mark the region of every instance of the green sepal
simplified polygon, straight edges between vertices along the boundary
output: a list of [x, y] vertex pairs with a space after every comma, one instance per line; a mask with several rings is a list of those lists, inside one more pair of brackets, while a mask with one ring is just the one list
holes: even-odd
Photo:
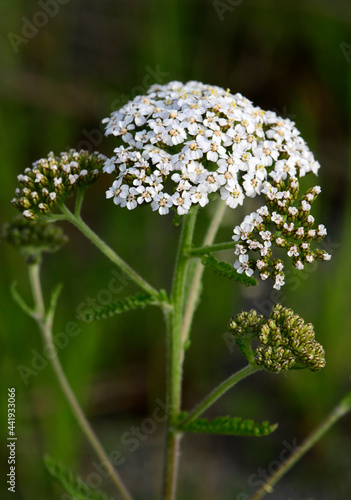
[[67, 493], [71, 496], [73, 500], [113, 500], [113, 499], [100, 490], [90, 487], [79, 478], [77, 477], [69, 470], [50, 456], [44, 456], [44, 462], [47, 470], [51, 477], [57, 481]]
[[123, 299], [118, 299], [115, 301], [101, 305], [98, 308], [92, 309], [80, 315], [78, 315], [78, 319], [87, 322], [94, 320], [105, 319], [118, 314], [128, 311], [144, 307], [151, 304], [156, 304], [160, 301], [158, 296], [142, 293], [138, 293]]
[[204, 255], [201, 260], [203, 265], [213, 270], [218, 275], [226, 277], [230, 279], [234, 279], [242, 283], [246, 286], [253, 286], [257, 284], [257, 282], [254, 278], [250, 277], [243, 273], [239, 274], [235, 268], [229, 263], [223, 261], [219, 261], [217, 258], [212, 255]]
[[[240, 417], [234, 417], [227, 416], [223, 417], [217, 417], [212, 420], [210, 420], [203, 418], [194, 420], [189, 422], [179, 423], [176, 429], [183, 432], [203, 433], [208, 434], [216, 434], [242, 436], [252, 436], [257, 437], [266, 436], [272, 433], [277, 428], [278, 424], [270, 424], [267, 420], [261, 423], [257, 423], [250, 419], [244, 419]], [[186, 418], [186, 413], [183, 412], [180, 416], [181, 421]]]

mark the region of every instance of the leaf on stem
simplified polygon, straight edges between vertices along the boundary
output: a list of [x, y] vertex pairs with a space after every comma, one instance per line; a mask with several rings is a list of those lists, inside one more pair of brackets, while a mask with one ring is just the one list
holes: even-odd
[[17, 290], [17, 283], [15, 280], [10, 287], [11, 294], [14, 300], [25, 313], [29, 316], [33, 318], [37, 317], [36, 316], [36, 311], [26, 304], [26, 303]]
[[250, 277], [243, 273], [239, 274], [236, 269], [234, 269], [232, 265], [228, 263], [223, 261], [219, 261], [217, 258], [212, 255], [205, 255], [201, 258], [203, 265], [213, 270], [218, 275], [226, 277], [230, 279], [234, 279], [242, 283], [246, 286], [253, 286], [257, 284], [257, 282], [254, 278]]
[[100, 490], [95, 488], [91, 488], [69, 470], [50, 456], [46, 456], [44, 460], [46, 468], [51, 477], [55, 479], [70, 496], [75, 500], [112, 500], [112, 498], [108, 496]]
[[[244, 419], [240, 417], [234, 417], [226, 416], [224, 417], [218, 417], [210, 421], [210, 420], [204, 418], [198, 419], [178, 425], [178, 430], [188, 432], [229, 435], [244, 436], [256, 436], [254, 437], [266, 436], [273, 432], [277, 428], [278, 424], [270, 424], [267, 420], [261, 423], [257, 423], [250, 419]], [[180, 415], [181, 420], [187, 417], [184, 413]]]
[[148, 305], [158, 303], [158, 297], [154, 295], [142, 293], [139, 293], [128, 297], [124, 299], [119, 299], [115, 301], [101, 305], [98, 308], [92, 309], [78, 316], [80, 320], [88, 322], [94, 320], [105, 319], [115, 315], [121, 313], [139, 308], [143, 308]]
[[49, 308], [47, 315], [47, 319], [48, 317], [51, 323], [52, 322], [54, 317], [57, 305], [58, 300], [63, 287], [63, 285], [62, 284], [58, 284], [54, 289], [52, 293], [51, 292]]

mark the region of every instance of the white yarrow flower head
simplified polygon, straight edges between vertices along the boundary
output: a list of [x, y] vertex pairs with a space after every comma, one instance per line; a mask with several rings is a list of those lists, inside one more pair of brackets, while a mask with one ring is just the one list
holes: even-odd
[[[140, 187], [146, 190], [152, 186], [153, 191], [143, 191], [144, 195], [141, 200], [127, 202], [125, 197], [115, 193], [114, 184], [105, 195], [119, 205], [131, 209], [145, 203], [150, 204], [152, 209], [163, 215], [168, 213], [171, 208], [180, 215], [187, 214], [192, 205], [204, 206], [218, 193], [231, 209], [242, 205], [246, 197], [253, 198], [261, 193], [269, 176], [278, 182], [305, 175], [310, 172], [317, 173], [319, 165], [292, 121], [279, 117], [272, 111], [265, 112], [240, 94], [231, 94], [228, 90], [194, 81], [184, 83], [173, 81], [163, 85], [153, 85], [144, 96], [138, 96], [103, 121], [106, 128], [106, 135], [114, 135], [120, 142], [112, 157], [105, 161], [104, 171], [115, 176], [116, 180], [121, 183], [117, 189], [124, 193], [123, 185]], [[315, 193], [311, 193], [300, 208], [304, 212]], [[152, 175], [159, 179], [159, 183], [151, 184]], [[284, 199], [280, 199], [284, 207], [288, 202]], [[160, 201], [167, 194], [167, 202]], [[160, 208], [159, 202], [166, 204]]]

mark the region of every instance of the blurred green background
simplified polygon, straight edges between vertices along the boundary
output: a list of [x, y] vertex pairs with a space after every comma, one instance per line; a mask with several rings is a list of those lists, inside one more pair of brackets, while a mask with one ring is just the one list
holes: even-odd
[[[285, 441], [298, 444], [351, 386], [351, 317], [350, 258], [351, 232], [350, 155], [351, 9], [348, 1], [282, 1], [127, 0], [78, 0], [64, 1], [1, 0], [1, 32], [0, 137], [1, 143], [0, 224], [10, 219], [15, 212], [10, 203], [17, 183], [15, 176], [51, 150], [57, 153], [70, 147], [97, 149], [107, 154], [112, 153], [113, 141], [103, 139], [100, 120], [154, 83], [195, 79], [240, 92], [260, 106], [294, 120], [322, 166], [318, 181], [323, 191], [313, 211], [328, 228], [327, 250], [333, 253], [332, 261], [300, 276], [299, 285], [284, 289], [277, 299], [313, 323], [327, 354], [327, 366], [321, 373], [295, 372], [284, 375], [257, 374], [222, 399], [209, 414], [231, 414], [280, 423], [278, 430], [269, 437], [257, 439], [188, 436], [183, 442], [179, 500], [200, 499], [246, 500], [255, 490], [248, 478], [262, 469], [273, 471]], [[132, 451], [120, 436], [142, 423], [165, 396], [165, 335], [162, 314], [154, 308], [97, 323], [81, 324], [76, 319], [77, 306], [90, 298], [103, 302], [114, 268], [71, 227], [66, 227], [71, 242], [58, 254], [45, 258], [42, 278], [47, 292], [58, 282], [65, 283], [54, 332], [63, 332], [69, 321], [76, 321], [80, 331], [59, 354], [65, 370], [89, 418], [108, 451], [120, 450], [126, 461], [118, 468], [138, 500], [156, 498], [161, 475], [163, 429], [161, 425]], [[43, 352], [37, 327], [16, 307], [9, 294], [9, 286], [15, 279], [22, 294], [30, 300], [25, 264], [19, 254], [1, 243], [0, 321], [2, 354], [0, 379], [2, 408], [0, 416], [2, 469], [7, 471], [5, 399], [8, 387], [17, 387], [17, 500], [62, 499], [63, 491], [45, 474], [42, 458], [45, 452], [68, 464], [86, 481], [94, 471], [102, 489], [113, 494], [111, 484], [96, 471], [94, 455], [78, 428], [48, 366], [44, 366], [24, 384], [17, 366], [31, 366], [32, 358]], [[271, 302], [271, 290], [261, 285], [249, 291], [206, 272], [202, 304], [197, 312], [192, 341], [185, 364], [184, 407], [189, 408], [222, 379], [244, 364], [239, 355], [224, 338], [229, 318], [244, 308], [267, 308]], [[169, 288], [178, 234], [170, 219], [141, 209], [129, 213], [104, 200], [104, 192], [111, 180], [101, 179], [85, 199], [84, 216], [91, 226], [154, 285]], [[341, 421], [279, 484], [270, 499], [349, 499], [351, 490], [351, 416]], [[218, 241], [228, 240], [242, 213], [229, 211]], [[205, 230], [211, 211], [210, 206], [202, 215], [198, 236]], [[0, 492], [1, 498], [11, 498], [3, 479]], [[55, 6], [46, 19], [40, 14], [49, 4]], [[129, 282], [119, 296], [135, 291]], [[29, 26], [33, 22], [43, 25], [36, 30]], [[232, 251], [223, 256], [233, 261]]]

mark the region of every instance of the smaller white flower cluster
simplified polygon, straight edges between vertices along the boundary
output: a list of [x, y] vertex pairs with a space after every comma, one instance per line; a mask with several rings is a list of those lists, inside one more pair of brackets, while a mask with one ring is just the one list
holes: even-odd
[[116, 175], [116, 179], [106, 194], [107, 198], [112, 198], [115, 204], [131, 210], [142, 204], [150, 204], [152, 209], [163, 215], [168, 213], [171, 207], [180, 215], [185, 215], [193, 204], [204, 206], [209, 202], [212, 193], [218, 192], [227, 205], [233, 209], [242, 204], [246, 196], [253, 198], [261, 192], [268, 175], [277, 180], [293, 176], [303, 176], [309, 172], [317, 173], [319, 165], [292, 121], [278, 117], [274, 112], [265, 112], [240, 94], [233, 95], [223, 89], [193, 81], [188, 83], [172, 82], [162, 86], [155, 85], [150, 88], [146, 96], [138, 96], [103, 121], [106, 125], [106, 135], [112, 134], [121, 138], [124, 144], [114, 150], [115, 155], [105, 163], [104, 171]]
[[[241, 224], [234, 229], [233, 240], [238, 242], [235, 248], [235, 253], [238, 257], [233, 266], [239, 274], [244, 273], [251, 277], [256, 269], [261, 279], [265, 280], [272, 276], [274, 280], [274, 288], [278, 290], [285, 284], [284, 264], [281, 259], [273, 257], [273, 247], [285, 249], [288, 256], [292, 258], [295, 269], [302, 270], [305, 263], [312, 263], [315, 259], [322, 261], [330, 260], [331, 255], [323, 250], [318, 249], [312, 250], [311, 243], [321, 241], [326, 235], [327, 231], [324, 225], [320, 224], [316, 229], [312, 227], [315, 221], [314, 217], [310, 214], [311, 204], [321, 191], [320, 187], [316, 186], [310, 189], [297, 201], [298, 186], [297, 178], [290, 178], [287, 184], [282, 181], [277, 182], [273, 185], [267, 182], [261, 192], [265, 195], [267, 205], [261, 207], [251, 214], [246, 216]], [[258, 254], [257, 258], [249, 259], [249, 251]]]
[[98, 153], [90, 153], [87, 151], [78, 151], [71, 149], [68, 153], [64, 152], [57, 156], [50, 152], [47, 157], [34, 162], [32, 168], [26, 168], [23, 174], [18, 175], [18, 180], [22, 187], [16, 189], [16, 196], [12, 201], [15, 207], [19, 209], [28, 220], [35, 220], [41, 214], [47, 214], [52, 211], [59, 201], [70, 195], [78, 187], [88, 186], [96, 181], [102, 169], [102, 166], [106, 159], [106, 157]]

